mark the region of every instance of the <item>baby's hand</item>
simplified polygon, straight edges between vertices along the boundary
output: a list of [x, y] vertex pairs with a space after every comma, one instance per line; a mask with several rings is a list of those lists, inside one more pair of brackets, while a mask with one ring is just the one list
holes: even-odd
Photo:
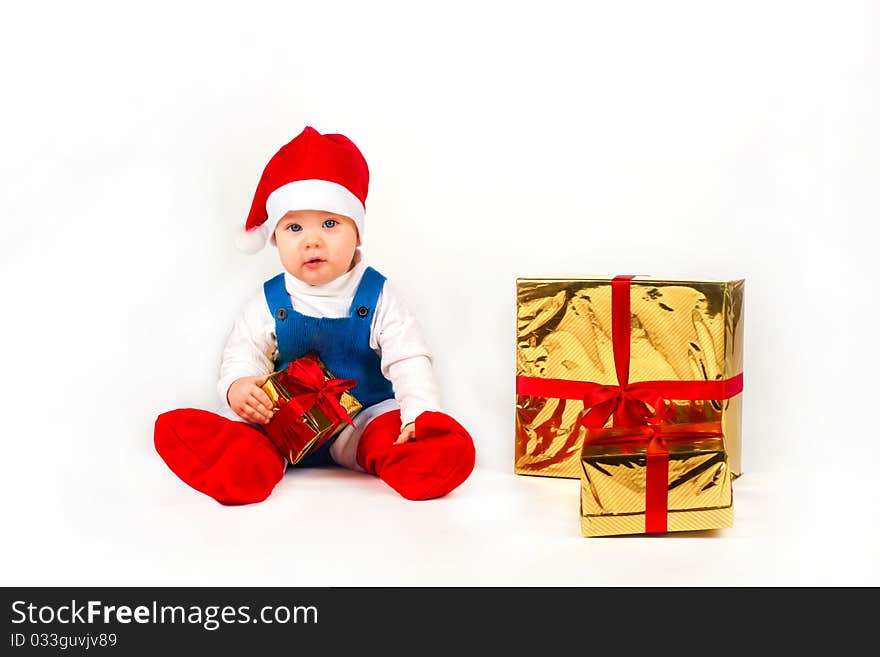
[[227, 393], [227, 399], [230, 406], [235, 413], [249, 422], [260, 424], [267, 424], [274, 414], [272, 402], [266, 393], [259, 387], [265, 382], [266, 377], [255, 377], [241, 377], [232, 383]]
[[393, 444], [399, 444], [407, 442], [411, 440], [415, 440], [415, 423], [409, 423], [403, 427], [398, 437]]

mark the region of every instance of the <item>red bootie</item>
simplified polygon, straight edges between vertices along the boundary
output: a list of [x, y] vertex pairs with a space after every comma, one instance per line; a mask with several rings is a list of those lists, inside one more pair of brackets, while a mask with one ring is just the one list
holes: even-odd
[[154, 442], [156, 450], [171, 470], [188, 485], [223, 504], [232, 505], [260, 502], [269, 495], [284, 473], [284, 460], [266, 436], [248, 424], [233, 421], [207, 411], [195, 409], [177, 409], [159, 415], [155, 423]]
[[393, 445], [400, 432], [401, 422], [399, 411], [391, 411], [373, 419], [367, 426], [359, 442], [357, 450], [357, 462], [367, 472], [378, 476], [407, 500], [424, 500], [444, 496], [465, 481], [472, 471], [475, 463], [475, 451], [472, 438], [460, 424], [446, 414], [435, 412], [424, 412], [415, 421], [415, 441]]

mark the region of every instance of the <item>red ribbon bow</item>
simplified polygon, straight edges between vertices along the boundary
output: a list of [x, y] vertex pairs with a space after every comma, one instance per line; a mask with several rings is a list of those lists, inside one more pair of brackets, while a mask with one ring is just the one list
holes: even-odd
[[644, 390], [637, 384], [628, 384], [622, 386], [604, 385], [589, 389], [585, 393], [583, 399], [584, 407], [591, 409], [578, 420], [578, 424], [588, 428], [595, 428], [604, 426], [608, 419], [613, 417], [613, 426], [638, 426], [650, 421], [659, 408], [664, 405], [663, 398], [654, 391]]
[[285, 376], [284, 385], [291, 397], [289, 403], [298, 415], [302, 415], [316, 405], [335, 423], [344, 422], [354, 427], [352, 419], [340, 402], [343, 393], [357, 385], [357, 381], [348, 379], [326, 378], [324, 372], [314, 359], [307, 357], [302, 357], [289, 363]]

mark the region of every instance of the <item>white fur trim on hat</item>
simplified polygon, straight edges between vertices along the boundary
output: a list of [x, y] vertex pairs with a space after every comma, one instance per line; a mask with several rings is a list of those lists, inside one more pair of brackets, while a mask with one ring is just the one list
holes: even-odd
[[239, 251], [248, 254], [254, 254], [260, 251], [267, 243], [269, 236], [268, 222], [265, 222], [249, 231], [239, 227], [235, 236], [235, 245]]
[[307, 179], [290, 182], [276, 189], [267, 197], [266, 205], [267, 221], [262, 225], [271, 227], [267, 236], [270, 240], [274, 235], [274, 229], [280, 219], [289, 211], [304, 210], [314, 210], [330, 212], [349, 217], [353, 220], [358, 230], [359, 238], [363, 240], [365, 209], [359, 199], [345, 187], [337, 183], [319, 179]]

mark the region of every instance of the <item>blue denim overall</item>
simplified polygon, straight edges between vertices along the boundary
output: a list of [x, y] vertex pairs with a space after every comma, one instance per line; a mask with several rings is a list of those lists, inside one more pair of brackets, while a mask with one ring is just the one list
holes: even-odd
[[[264, 291], [268, 306], [274, 317], [278, 354], [275, 366], [276, 371], [285, 368], [292, 361], [310, 352], [316, 352], [335, 378], [354, 379], [359, 383], [350, 391], [365, 408], [394, 397], [392, 385], [381, 373], [380, 358], [369, 344], [370, 330], [378, 299], [386, 278], [371, 267], [366, 267], [346, 317], [335, 318], [306, 316], [296, 311], [287, 292], [283, 273], [265, 282]], [[332, 463], [330, 449], [335, 437], [300, 462], [296, 466], [312, 466]]]

